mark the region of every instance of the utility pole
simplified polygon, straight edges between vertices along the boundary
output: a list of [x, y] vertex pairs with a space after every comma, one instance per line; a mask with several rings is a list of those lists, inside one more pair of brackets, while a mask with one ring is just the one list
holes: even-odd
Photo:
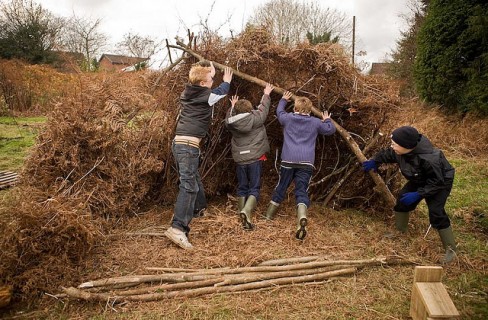
[[355, 63], [355, 26], [356, 18], [357, 17], [353, 16], [353, 22], [352, 39], [352, 64], [354, 67]]

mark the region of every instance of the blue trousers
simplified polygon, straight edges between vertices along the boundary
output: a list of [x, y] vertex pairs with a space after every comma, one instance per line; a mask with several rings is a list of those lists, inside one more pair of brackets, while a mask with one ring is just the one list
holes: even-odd
[[174, 210], [174, 214], [171, 225], [176, 228], [188, 234], [190, 230], [189, 225], [193, 217], [194, 211], [208, 207], [203, 186], [198, 169], [199, 163], [200, 149], [192, 146], [181, 144], [174, 144], [173, 142], [172, 149], [173, 155], [175, 159], [179, 176], [179, 191]]
[[296, 204], [302, 203], [309, 207], [310, 205], [310, 201], [308, 195], [308, 189], [312, 174], [313, 170], [312, 168], [292, 168], [281, 166], [280, 169], [280, 175], [278, 184], [275, 189], [272, 196], [272, 201], [273, 201], [279, 204], [284, 200], [286, 192], [288, 188], [293, 180], [295, 184], [295, 188], [294, 192], [295, 194]]
[[262, 162], [260, 159], [252, 163], [241, 165], [237, 164], [236, 170], [238, 181], [237, 196], [246, 198], [252, 195], [259, 201], [260, 190], [261, 184]]

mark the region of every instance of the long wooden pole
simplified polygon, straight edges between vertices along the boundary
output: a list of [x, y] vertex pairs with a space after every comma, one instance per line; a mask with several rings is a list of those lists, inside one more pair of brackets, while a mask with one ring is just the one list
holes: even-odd
[[62, 289], [68, 296], [89, 301], [102, 301], [106, 302], [111, 300], [119, 302], [128, 301], [156, 301], [169, 298], [190, 297], [194, 297], [206, 294], [210, 294], [232, 292], [239, 292], [249, 290], [253, 290], [292, 284], [319, 281], [345, 275], [354, 274], [358, 269], [351, 267], [343, 269], [315, 274], [266, 280], [248, 283], [226, 286], [214, 286], [191, 289], [158, 293], [152, 293], [129, 296], [122, 296], [103, 293], [91, 293], [72, 287]]
[[[336, 128], [337, 131], [341, 136], [359, 161], [361, 163], [367, 159], [364, 155], [355, 141], [349, 133], [345, 129], [332, 119], [331, 119]], [[382, 195], [387, 204], [391, 207], [395, 206], [396, 201], [394, 197], [379, 174], [371, 170], [367, 173], [371, 176], [377, 187], [377, 191]], [[237, 70], [231, 68], [235, 76], [264, 87], [267, 85], [267, 82], [258, 78], [249, 75]], [[177, 41], [177, 46], [170, 45], [170, 47], [182, 50], [202, 61], [207, 59], [188, 48], [183, 42]], [[312, 106], [312, 113], [322, 119], [322, 112], [316, 108]], [[222, 71], [228, 66], [226, 66], [216, 62], [213, 62], [214, 67]], [[285, 89], [275, 86], [273, 90], [279, 94], [284, 94]], [[294, 94], [290, 99], [295, 100], [296, 96]]]

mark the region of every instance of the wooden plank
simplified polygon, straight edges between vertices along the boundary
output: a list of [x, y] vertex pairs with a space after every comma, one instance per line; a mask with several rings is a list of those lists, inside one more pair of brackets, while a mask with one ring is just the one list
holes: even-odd
[[414, 283], [417, 282], [441, 282], [442, 278], [443, 268], [439, 266], [416, 266], [414, 270]]
[[0, 181], [12, 181], [17, 179], [17, 175], [13, 175], [15, 176], [6, 176], [0, 177]]
[[18, 174], [14, 172], [4, 171], [0, 171], [0, 189], [2, 189], [10, 187], [14, 185], [18, 182]]
[[410, 308], [410, 316], [411, 316], [413, 320], [425, 320], [427, 316], [427, 312], [424, 306], [423, 301], [420, 295], [418, 288], [414, 285], [412, 289], [411, 301]]
[[460, 314], [454, 305], [447, 291], [442, 283], [438, 282], [418, 282], [414, 284], [414, 289], [418, 291], [419, 296], [420, 296], [427, 313], [427, 316], [436, 319], [454, 319], [459, 318]]

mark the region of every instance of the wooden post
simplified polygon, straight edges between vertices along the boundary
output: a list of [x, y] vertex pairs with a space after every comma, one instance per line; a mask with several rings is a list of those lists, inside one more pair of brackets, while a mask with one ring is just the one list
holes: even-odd
[[171, 53], [169, 46], [169, 43], [167, 39], [166, 40], [166, 46], [168, 51], [168, 55], [170, 63], [171, 64], [173, 64]]
[[355, 30], [356, 18], [357, 17], [353, 16], [353, 21], [352, 38], [352, 64], [354, 68], [355, 62]]

